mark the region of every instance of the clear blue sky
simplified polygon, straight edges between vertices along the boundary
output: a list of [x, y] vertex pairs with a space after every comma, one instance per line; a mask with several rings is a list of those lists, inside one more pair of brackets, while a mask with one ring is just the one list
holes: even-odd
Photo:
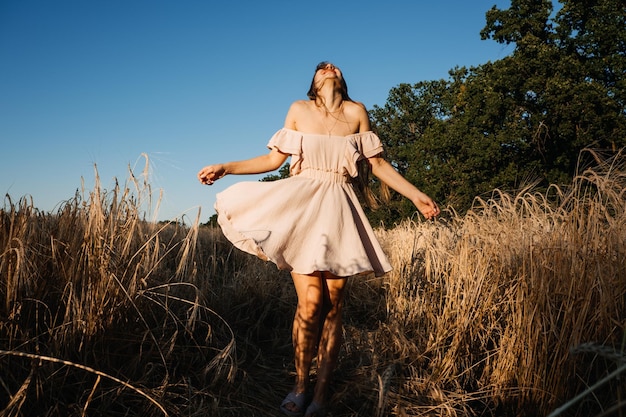
[[208, 188], [196, 181], [196, 172], [206, 164], [242, 159], [265, 153], [267, 140], [282, 124], [291, 101], [305, 98], [316, 63], [330, 59], [342, 69], [352, 97], [369, 107], [385, 104], [390, 89], [399, 84], [445, 78], [454, 66], [471, 66], [503, 58], [513, 50], [491, 41], [480, 41], [479, 31], [485, 26], [485, 12], [494, 5], [508, 9], [510, 1], [482, 0], [399, 1], [361, 0], [314, 2], [255, 0], [236, 1], [110, 0], [0, 0], [0, 191], [15, 200], [31, 195], [38, 210], [55, 211], [61, 202], [73, 197], [83, 178], [87, 192], [93, 188], [97, 166], [103, 188], [112, 189], [116, 177], [122, 185], [128, 180], [127, 167], [132, 165], [140, 175], [145, 165], [141, 155], [148, 154], [150, 169], [148, 178], [155, 201], [162, 190], [161, 207], [149, 215], [160, 220], [185, 217], [192, 222], [201, 207], [203, 223], [213, 214], [214, 194], [239, 180], [256, 180], [263, 176], [227, 177]]

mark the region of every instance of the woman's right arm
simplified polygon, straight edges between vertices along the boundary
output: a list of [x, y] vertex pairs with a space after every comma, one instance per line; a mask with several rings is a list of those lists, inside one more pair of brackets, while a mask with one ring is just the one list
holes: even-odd
[[246, 160], [229, 162], [221, 164], [210, 165], [203, 168], [198, 172], [197, 177], [202, 184], [210, 185], [215, 181], [229, 174], [233, 175], [256, 174], [264, 173], [278, 169], [284, 163], [288, 156], [274, 148], [267, 154], [263, 155]]
[[[239, 175], [248, 174], [258, 174], [276, 170], [283, 164], [289, 155], [282, 153], [274, 148], [268, 154], [245, 160], [212, 165], [207, 166], [200, 170], [197, 176], [199, 180], [202, 184], [210, 185], [215, 181], [229, 174]], [[302, 112], [305, 107], [304, 100], [293, 102], [287, 114], [284, 127], [289, 129], [296, 130], [297, 128], [296, 120], [300, 117]]]

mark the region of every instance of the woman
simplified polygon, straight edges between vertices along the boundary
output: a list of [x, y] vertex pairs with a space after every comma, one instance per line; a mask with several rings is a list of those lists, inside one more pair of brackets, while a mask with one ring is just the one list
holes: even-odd
[[[380, 277], [391, 268], [358, 201], [352, 182], [358, 173], [357, 163], [366, 161], [374, 175], [390, 187], [411, 200], [426, 218], [437, 216], [440, 210], [434, 201], [407, 181], [381, 156], [382, 146], [378, 138], [370, 129], [369, 117], [363, 105], [350, 99], [341, 71], [331, 63], [323, 62], [317, 66], [308, 94], [309, 100], [294, 101], [289, 110], [283, 127], [268, 142], [269, 153], [247, 160], [206, 166], [197, 174], [200, 182], [208, 185], [228, 174], [258, 174], [278, 169], [290, 155], [290, 178], [272, 182], [241, 182], [218, 194], [215, 206], [219, 223], [228, 238], [236, 247], [275, 263], [279, 268], [290, 270], [298, 299], [292, 333], [295, 357], [296, 381], [294, 387], [281, 404], [281, 411], [290, 416], [320, 416], [325, 414], [328, 398], [329, 379], [337, 361], [341, 341], [342, 309], [347, 278], [358, 274], [373, 273]], [[312, 398], [309, 393], [309, 372], [316, 353], [318, 368]]]

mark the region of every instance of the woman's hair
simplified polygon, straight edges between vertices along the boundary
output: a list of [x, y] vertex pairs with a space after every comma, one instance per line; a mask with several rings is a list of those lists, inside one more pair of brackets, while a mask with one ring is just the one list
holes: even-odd
[[[381, 201], [384, 205], [390, 201], [390, 194], [389, 187], [383, 181], [379, 181], [378, 197], [372, 190], [371, 176], [372, 172], [370, 161], [366, 158], [361, 158], [356, 162], [357, 170], [357, 175], [354, 179], [353, 183], [357, 193], [368, 208], [375, 210], [379, 208]], [[362, 103], [357, 103], [362, 106], [367, 113], [367, 110]], [[384, 157], [381, 153], [378, 157]]]
[[[312, 100], [316, 100], [318, 96], [317, 95], [317, 90], [315, 84], [315, 75], [317, 71], [324, 68], [331, 63], [327, 61], [323, 61], [318, 64], [315, 71], [307, 96]], [[348, 94], [348, 88], [345, 80], [342, 73], [340, 81], [342, 100], [352, 101]]]
[[358, 174], [353, 183], [358, 194], [367, 207], [373, 210], [379, 209], [380, 205], [379, 201], [385, 204], [390, 201], [390, 196], [389, 187], [384, 182], [380, 181], [379, 192], [379, 198], [375, 195], [371, 188], [370, 176], [371, 172], [371, 167], [369, 161], [364, 158], [357, 161], [357, 168]]

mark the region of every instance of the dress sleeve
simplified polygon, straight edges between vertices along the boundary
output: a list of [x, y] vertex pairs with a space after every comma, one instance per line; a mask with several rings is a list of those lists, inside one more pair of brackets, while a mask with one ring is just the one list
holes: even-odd
[[267, 145], [268, 149], [276, 149], [282, 153], [291, 155], [290, 168], [290, 173], [294, 175], [300, 172], [302, 159], [302, 134], [299, 132], [291, 129], [281, 128], [272, 136]]
[[345, 166], [346, 172], [352, 177], [358, 176], [357, 163], [361, 159], [373, 157], [383, 152], [383, 148], [382, 143], [379, 138], [375, 133], [368, 131], [369, 132], [360, 133], [350, 136], [347, 142], [345, 160]]
[[302, 134], [298, 131], [282, 128], [272, 136], [267, 145], [268, 149], [276, 149], [285, 154], [296, 155], [300, 154], [302, 149]]

